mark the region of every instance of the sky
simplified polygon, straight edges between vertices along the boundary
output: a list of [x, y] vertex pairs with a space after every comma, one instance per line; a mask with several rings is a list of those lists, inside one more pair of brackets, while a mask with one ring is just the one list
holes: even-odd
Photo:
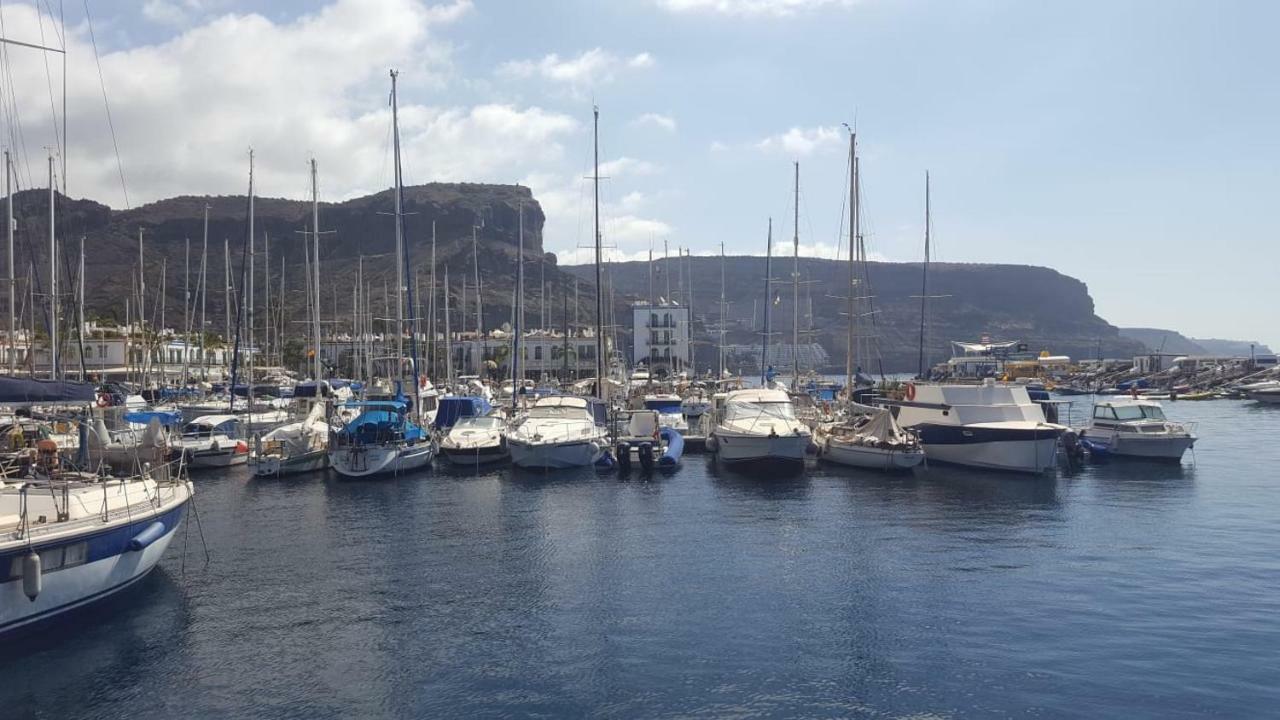
[[[308, 158], [319, 161], [322, 200], [338, 200], [384, 189], [392, 182], [388, 69], [398, 68], [404, 180], [520, 183], [531, 187], [546, 213], [545, 246], [566, 263], [588, 259], [591, 230], [592, 107], [599, 106], [603, 234], [612, 257], [634, 259], [683, 247], [697, 253], [763, 254], [770, 217], [778, 252], [790, 252], [793, 233], [793, 163], [800, 162], [799, 239], [802, 254], [835, 257], [847, 251], [847, 125], [857, 128], [866, 243], [873, 259], [918, 262], [923, 254], [925, 173], [931, 177], [933, 258], [941, 261], [1018, 263], [1049, 266], [1086, 282], [1102, 317], [1116, 325], [1171, 328], [1192, 336], [1258, 340], [1280, 349], [1276, 273], [1280, 235], [1271, 208], [1280, 189], [1280, 45], [1273, 40], [1280, 4], [1261, 2], [1072, 2], [860, 0], [316, 0], [100, 0], [28, 3], [0, 2], [0, 36], [61, 47], [61, 28], [49, 16], [65, 6], [67, 98], [66, 190], [122, 209], [173, 195], [244, 193], [251, 146], [260, 196], [309, 197]], [[53, 117], [61, 118], [62, 59], [11, 45], [0, 78], [0, 120], [23, 187], [47, 187], [47, 148], [58, 145]]]

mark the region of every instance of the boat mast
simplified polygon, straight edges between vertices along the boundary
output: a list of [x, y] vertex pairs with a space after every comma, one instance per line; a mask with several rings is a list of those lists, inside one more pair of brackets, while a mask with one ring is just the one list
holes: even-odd
[[858, 198], [856, 168], [856, 133], [850, 132], [849, 166], [850, 170], [850, 200], [848, 278], [847, 289], [849, 294], [847, 303], [848, 327], [845, 392], [853, 399], [855, 362], [858, 340], [855, 324], [857, 320], [857, 292], [856, 269], [858, 258], [855, 249], [858, 233]]
[[523, 199], [518, 204], [518, 233], [517, 278], [513, 308], [513, 323], [514, 327], [512, 361], [512, 395], [513, 409], [518, 408], [519, 392], [523, 384], [521, 357], [522, 311], [524, 276], [524, 260], [523, 256], [524, 240], [524, 228]]
[[55, 197], [54, 176], [55, 160], [51, 152], [48, 159], [49, 165], [49, 244], [51, 277], [50, 282], [50, 348], [51, 366], [50, 370], [52, 379], [60, 379], [58, 344], [58, 315], [57, 254], [55, 228]]
[[930, 189], [929, 174], [926, 170], [925, 207], [925, 237], [924, 260], [922, 266], [922, 283], [918, 367], [918, 378], [925, 379], [925, 341], [928, 288], [928, 269], [930, 258]]
[[453, 386], [453, 367], [452, 344], [450, 317], [450, 306], [449, 297], [450, 289], [448, 267], [445, 265], [444, 272], [443, 303], [444, 321], [445, 347], [446, 363], [445, 382], [446, 388]]
[[799, 252], [798, 231], [799, 199], [799, 164], [796, 160], [795, 165], [794, 218], [793, 255], [793, 338], [792, 350], [793, 370], [793, 388], [798, 388], [800, 380], [799, 355], [799, 319], [800, 315], [799, 294]]
[[[248, 375], [247, 392], [247, 407], [249, 414], [253, 411], [255, 377], [254, 312], [254, 258], [255, 254], [254, 241], [254, 185], [253, 181], [254, 159], [254, 152], [250, 148], [249, 155], [249, 171], [248, 221], [247, 296], [246, 304], [247, 324]], [[232, 406], [234, 409], [234, 385], [232, 391]]]
[[78, 327], [77, 336], [79, 340], [80, 360], [80, 382], [85, 382], [87, 378], [83, 337], [85, 323], [84, 318], [85, 292], [85, 238], [82, 234], [80, 244], [79, 265], [78, 272], [79, 280], [77, 314]]
[[231, 264], [229, 250], [229, 238], [224, 237], [224, 320], [225, 327], [224, 332], [224, 361], [225, 359], [225, 344], [232, 342], [231, 333], [232, 295]]
[[317, 398], [319, 398], [319, 382], [321, 378], [321, 368], [320, 347], [321, 337], [319, 312], [320, 308], [320, 277], [319, 264], [320, 232], [318, 226], [319, 213], [318, 198], [318, 184], [316, 159], [312, 158], [310, 163], [311, 167], [311, 179], [313, 200], [312, 215], [312, 222], [314, 243], [313, 247], [314, 257], [311, 263], [314, 279], [313, 344], [314, 349], [313, 378], [317, 384]]
[[14, 229], [12, 184], [13, 168], [10, 153], [7, 149], [5, 153], [6, 179], [5, 183], [6, 191], [7, 239], [8, 293], [9, 371], [9, 377], [13, 378], [16, 374], [16, 286], [14, 242]]
[[[478, 259], [478, 242], [477, 233], [479, 228], [473, 224], [473, 263], [476, 298], [476, 330], [478, 339], [483, 340], [484, 336], [483, 319], [482, 292], [482, 287]], [[483, 220], [480, 226], [483, 227]]]
[[[402, 218], [402, 205], [400, 153], [400, 143], [398, 127], [398, 108], [396, 87], [398, 72], [393, 69], [390, 73], [391, 79], [391, 100], [393, 124], [393, 148], [395, 159], [394, 175], [395, 185], [394, 199], [396, 256], [397, 260], [397, 320], [396, 331], [397, 353], [397, 367], [402, 369], [404, 354], [403, 349], [404, 315], [404, 304], [402, 296], [405, 290], [404, 244]], [[403, 370], [399, 374], [403, 380]]]
[[200, 329], [199, 333], [200, 341], [201, 372], [202, 380], [207, 380], [206, 323], [207, 279], [207, 270], [208, 220], [208, 213], [209, 207], [206, 203], [204, 210], [204, 218], [202, 244], [202, 254], [200, 276], [200, 298], [201, 302], [200, 313]]
[[433, 219], [432, 225], [431, 248], [431, 261], [430, 284], [428, 306], [428, 349], [427, 353], [428, 359], [428, 376], [437, 376], [438, 364], [437, 360], [438, 348], [436, 337], [436, 295], [437, 289], [436, 266], [436, 244], [437, 238], [436, 223]]
[[593, 153], [594, 231], [596, 294], [596, 362], [597, 396], [603, 401], [608, 402], [608, 390], [605, 378], [605, 341], [603, 332], [604, 314], [604, 296], [602, 282], [602, 241], [599, 225], [599, 170], [598, 125], [599, 111], [598, 106], [593, 106]]
[[765, 273], [766, 294], [763, 311], [762, 355], [761, 360], [761, 383], [762, 387], [766, 385], [768, 364], [767, 359], [771, 332], [770, 327], [772, 296], [772, 281], [771, 272], [772, 250], [772, 217], [768, 221], [767, 247]]
[[720, 265], [721, 273], [720, 308], [719, 347], [718, 358], [717, 379], [723, 378], [725, 367], [725, 356], [724, 352], [726, 323], [725, 270], [725, 261], [724, 244], [722, 240], [720, 244], [720, 251], [721, 261]]

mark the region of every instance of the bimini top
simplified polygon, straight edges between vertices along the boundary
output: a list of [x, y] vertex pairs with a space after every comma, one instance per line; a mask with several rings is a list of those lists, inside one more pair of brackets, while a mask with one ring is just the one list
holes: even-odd
[[452, 427], [460, 418], [486, 415], [492, 408], [489, 402], [482, 397], [470, 396], [462, 396], [460, 397], [445, 397], [440, 399], [433, 425], [437, 428], [446, 429]]
[[182, 415], [178, 412], [152, 411], [142, 411], [124, 414], [124, 419], [126, 422], [145, 425], [150, 423], [152, 419], [156, 419], [162, 426], [171, 426], [179, 424], [182, 420]]
[[84, 383], [4, 377], [0, 379], [0, 404], [27, 404], [31, 403], [50, 404], [65, 404], [95, 401], [95, 385], [88, 383]]

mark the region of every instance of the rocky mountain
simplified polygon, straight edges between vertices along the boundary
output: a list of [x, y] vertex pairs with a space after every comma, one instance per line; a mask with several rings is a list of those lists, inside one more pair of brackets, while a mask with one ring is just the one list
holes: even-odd
[[1132, 339], [1141, 343], [1152, 352], [1172, 353], [1182, 355], [1210, 355], [1210, 351], [1196, 341], [1175, 331], [1155, 328], [1121, 328], [1120, 332], [1122, 336]]
[[[951, 356], [950, 341], [977, 341], [984, 337], [1023, 341], [1031, 351], [1045, 350], [1074, 357], [1128, 357], [1142, 351], [1142, 344], [1120, 335], [1119, 330], [1096, 315], [1086, 284], [1048, 268], [1011, 265], [935, 263], [930, 265], [929, 291], [929, 318], [926, 329], [927, 356], [935, 362]], [[871, 262], [869, 272], [874, 306], [874, 329], [887, 372], [916, 370], [920, 336], [921, 264]], [[822, 344], [832, 357], [833, 367], [843, 367], [846, 344], [845, 300], [848, 270], [844, 262], [803, 257], [799, 262], [801, 331]], [[765, 257], [729, 257], [725, 262], [730, 342], [757, 342], [763, 311]], [[691, 286], [696, 332], [719, 320], [720, 258], [696, 257], [670, 262], [671, 295], [685, 299]], [[785, 343], [791, 336], [793, 312], [792, 259], [773, 259], [773, 329]], [[649, 263], [618, 263], [609, 268], [617, 296], [649, 298]], [[654, 263], [655, 295], [666, 295], [667, 282], [663, 260]], [[565, 267], [588, 278], [588, 267]], [[710, 348], [700, 363], [714, 362]]]
[[[232, 286], [241, 286], [245, 266], [248, 204], [246, 196], [176, 197], [125, 210], [114, 210], [93, 201], [57, 197], [57, 218], [61, 260], [60, 296], [69, 309], [81, 238], [86, 250], [86, 314], [123, 322], [128, 298], [131, 317], [137, 317], [136, 279], [139, 263], [139, 232], [144, 246], [149, 321], [161, 314], [160, 291], [163, 286], [165, 321], [169, 327], [181, 326], [188, 240], [193, 297], [199, 285], [205, 208], [208, 212], [207, 297], [204, 304], [210, 332], [222, 333], [228, 318], [224, 279], [229, 271]], [[475, 260], [479, 265], [486, 327], [494, 327], [509, 319], [516, 264], [521, 207], [523, 211], [526, 281], [532, 298], [544, 271], [550, 297], [563, 297], [573, 278], [557, 270], [554, 255], [542, 253], [543, 212], [527, 187], [473, 184], [431, 184], [404, 188], [405, 230], [421, 303], [425, 306], [434, 229], [439, 284], [448, 268], [453, 308], [459, 305], [463, 280], [468, 284], [468, 328], [475, 325]], [[369, 196], [320, 205], [322, 300], [325, 315], [349, 322], [357, 267], [363, 258], [364, 274], [376, 318], [394, 317], [396, 267], [394, 258], [393, 193], [389, 190]], [[255, 201], [255, 290], [260, 326], [265, 322], [265, 297], [269, 292], [278, 312], [283, 289], [287, 325], [305, 318], [304, 246], [301, 233], [312, 224], [310, 202], [259, 197]], [[48, 191], [34, 190], [15, 194], [17, 285], [21, 299], [34, 290], [39, 307], [46, 302], [48, 282]], [[45, 323], [42, 311], [37, 311], [37, 327]], [[593, 306], [583, 295], [582, 312]], [[473, 227], [478, 241], [473, 255]]]

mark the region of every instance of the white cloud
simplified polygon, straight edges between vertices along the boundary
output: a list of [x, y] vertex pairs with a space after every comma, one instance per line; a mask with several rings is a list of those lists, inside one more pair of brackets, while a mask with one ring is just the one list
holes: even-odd
[[659, 171], [659, 167], [651, 162], [623, 156], [617, 159], [600, 163], [599, 173], [602, 178], [616, 179], [623, 176], [650, 175]]
[[581, 53], [575, 57], [562, 57], [556, 53], [548, 54], [537, 60], [516, 60], [503, 63], [498, 69], [498, 74], [516, 78], [530, 78], [535, 77], [568, 86], [575, 94], [611, 83], [622, 69], [645, 69], [653, 66], [654, 60], [648, 52], [642, 52], [626, 59], [599, 47]]
[[784, 17], [830, 7], [846, 7], [854, 5], [858, 0], [656, 0], [659, 6], [673, 13], [711, 13], [725, 15], [750, 17], [759, 16]]
[[675, 120], [672, 116], [658, 113], [644, 113], [633, 120], [631, 125], [640, 126], [653, 126], [671, 132], [675, 132], [677, 125]]
[[837, 127], [818, 126], [811, 128], [793, 127], [783, 133], [764, 138], [755, 144], [758, 149], [766, 151], [781, 151], [794, 156], [806, 156], [826, 147], [840, 146], [846, 137]]
[[[350, 197], [385, 188], [391, 181], [387, 68], [400, 67], [400, 116], [407, 183], [446, 180], [511, 182], [539, 167], [562, 162], [564, 143], [582, 131], [578, 120], [544, 108], [497, 103], [451, 106], [424, 105], [416, 99], [450, 82], [452, 67], [448, 43], [438, 36], [441, 26], [464, 15], [471, 6], [467, 0], [431, 6], [420, 0], [336, 0], [312, 13], [279, 24], [261, 15], [224, 14], [161, 42], [103, 54], [101, 61], [132, 206], [181, 193], [224, 194], [245, 192], [248, 148], [256, 148], [256, 188], [264, 196], [301, 197], [307, 194], [305, 162], [313, 153], [319, 162], [322, 193], [327, 200]], [[68, 26], [69, 189], [74, 196], [94, 198], [117, 208], [125, 206], [86, 26]], [[47, 86], [42, 63], [10, 54], [17, 106], [21, 108], [27, 150], [15, 147], [23, 186], [42, 185], [42, 145], [51, 144]], [[33, 6], [13, 5], [6, 10], [7, 32], [18, 39], [40, 36]], [[343, 37], [343, 53], [333, 53], [332, 37]]]

